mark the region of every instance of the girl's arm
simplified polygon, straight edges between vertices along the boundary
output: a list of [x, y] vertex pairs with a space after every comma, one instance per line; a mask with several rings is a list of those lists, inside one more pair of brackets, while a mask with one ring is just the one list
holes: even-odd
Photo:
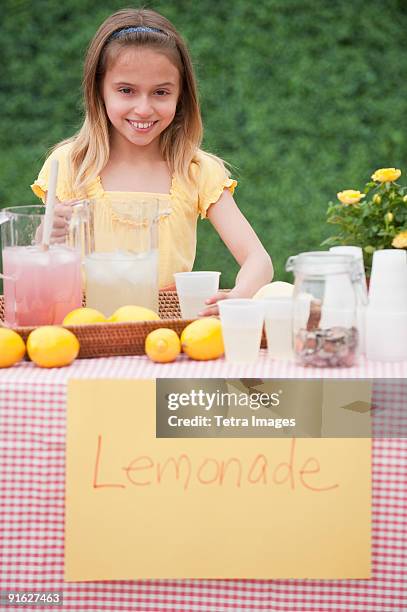
[[[222, 195], [216, 203], [212, 204], [208, 210], [207, 216], [215, 228], [225, 244], [241, 268], [237, 275], [234, 288], [229, 293], [219, 292], [207, 300], [206, 304], [214, 304], [221, 299], [230, 298], [251, 298], [259, 288], [271, 281], [273, 276], [273, 267], [270, 257], [262, 245], [255, 232], [236, 204], [230, 192], [225, 189]], [[208, 316], [218, 314], [218, 306], [213, 306], [204, 310], [201, 315]]]

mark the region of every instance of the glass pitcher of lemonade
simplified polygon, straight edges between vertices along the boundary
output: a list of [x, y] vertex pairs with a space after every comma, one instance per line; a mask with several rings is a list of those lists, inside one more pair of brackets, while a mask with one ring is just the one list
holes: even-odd
[[158, 235], [159, 201], [154, 197], [141, 201], [134, 198], [114, 201], [109, 207], [104, 200], [90, 200], [90, 209], [91, 224], [94, 229], [94, 251], [86, 256], [84, 260], [86, 281], [86, 302], [88, 307], [96, 308], [109, 317], [119, 306], [130, 305], [144, 306], [158, 312]]
[[82, 301], [81, 258], [83, 249], [88, 247], [82, 240], [89, 230], [86, 220], [86, 207], [82, 205], [72, 207], [70, 226], [65, 241], [52, 244], [46, 250], [41, 244], [42, 227], [44, 218], [45, 207], [41, 205], [8, 207], [0, 211], [0, 218], [3, 270], [2, 274], [5, 306], [5, 323], [12, 327], [61, 324], [65, 316], [72, 310], [81, 306]]

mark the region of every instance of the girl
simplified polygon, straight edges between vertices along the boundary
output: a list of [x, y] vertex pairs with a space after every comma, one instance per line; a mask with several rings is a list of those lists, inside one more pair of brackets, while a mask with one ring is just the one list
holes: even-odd
[[154, 11], [126, 9], [113, 14], [101, 25], [89, 47], [84, 66], [84, 95], [85, 119], [81, 129], [75, 136], [58, 144], [46, 161], [32, 187], [35, 194], [45, 201], [48, 184], [50, 162], [55, 156], [59, 161], [56, 210], [53, 236], [56, 240], [65, 234], [72, 203], [81, 198], [94, 198], [98, 201], [95, 226], [100, 232], [97, 249], [103, 250], [103, 226], [113, 227], [115, 200], [139, 197], [144, 200], [150, 195], [159, 199], [161, 212], [159, 231], [159, 287], [173, 284], [173, 272], [192, 270], [196, 249], [196, 224], [198, 216], [209, 219], [232, 254], [241, 267], [232, 290], [227, 294], [219, 292], [208, 300], [204, 315], [217, 314], [217, 300], [234, 297], [250, 297], [262, 286], [271, 280], [273, 273], [272, 263], [251, 226], [239, 210], [232, 196], [236, 182], [230, 178], [222, 160], [201, 150], [202, 126], [195, 79], [189, 54], [184, 42], [170, 22]]

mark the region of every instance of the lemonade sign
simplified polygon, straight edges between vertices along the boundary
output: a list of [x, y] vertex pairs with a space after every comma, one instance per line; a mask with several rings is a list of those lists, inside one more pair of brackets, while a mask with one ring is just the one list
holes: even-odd
[[155, 380], [99, 380], [70, 381], [68, 392], [65, 575], [66, 581], [120, 580], [162, 578], [367, 578], [370, 574], [370, 439], [282, 439], [156, 438]]

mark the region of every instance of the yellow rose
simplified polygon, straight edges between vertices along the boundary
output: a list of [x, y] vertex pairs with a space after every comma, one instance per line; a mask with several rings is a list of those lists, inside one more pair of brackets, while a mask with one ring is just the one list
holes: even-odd
[[382, 203], [381, 202], [381, 196], [377, 194], [375, 195], [374, 195], [373, 199], [373, 203], [378, 204]]
[[365, 197], [365, 195], [359, 191], [353, 190], [343, 190], [345, 191], [338, 192], [337, 195], [338, 200], [345, 205], [350, 205], [357, 204], [361, 199]]
[[407, 248], [407, 231], [403, 231], [396, 235], [392, 242], [392, 246], [396, 248]]
[[384, 183], [382, 182], [391, 182], [395, 181], [400, 177], [401, 173], [400, 169], [392, 168], [383, 168], [377, 170], [371, 177], [373, 181]]
[[393, 221], [394, 217], [393, 213], [389, 212], [385, 215], [385, 221], [386, 219], [388, 223], [389, 221], [389, 223]]

